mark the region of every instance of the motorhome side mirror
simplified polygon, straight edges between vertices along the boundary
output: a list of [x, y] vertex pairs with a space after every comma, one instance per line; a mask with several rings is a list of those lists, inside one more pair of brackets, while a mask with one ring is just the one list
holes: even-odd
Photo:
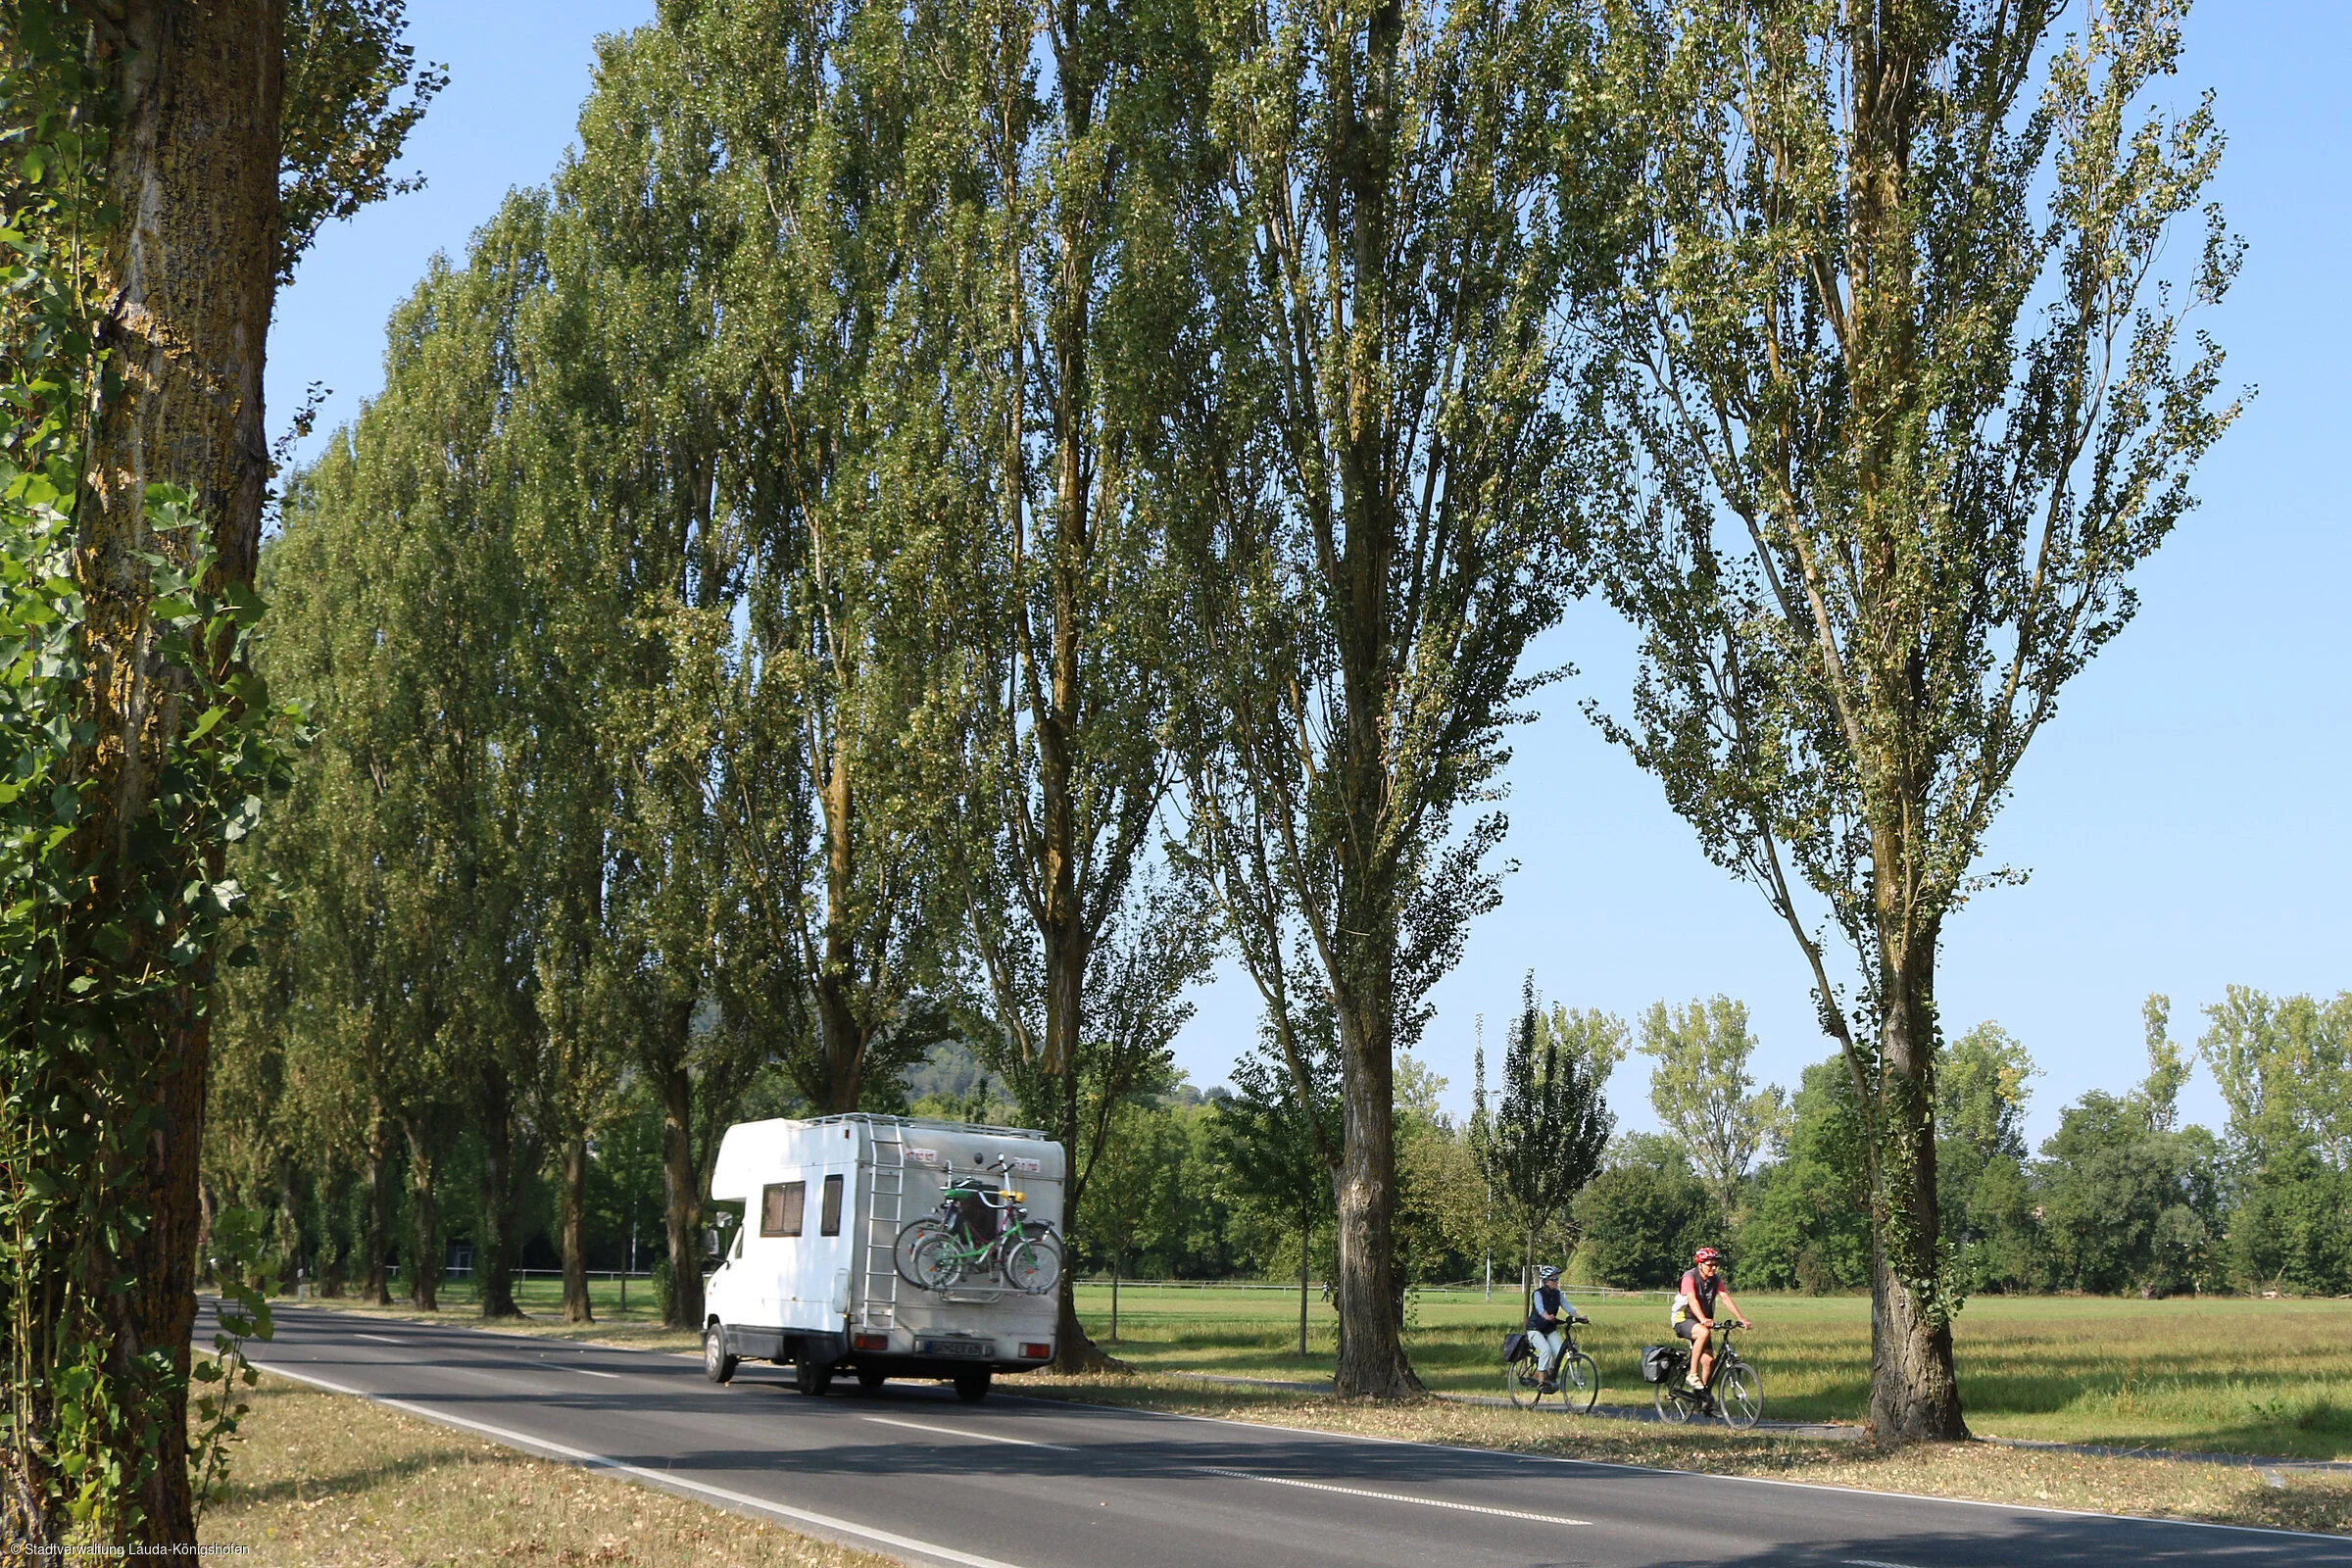
[[705, 1255], [703, 1259], [703, 1270], [707, 1273], [716, 1269], [723, 1261], [724, 1241], [721, 1231], [714, 1226], [705, 1231]]

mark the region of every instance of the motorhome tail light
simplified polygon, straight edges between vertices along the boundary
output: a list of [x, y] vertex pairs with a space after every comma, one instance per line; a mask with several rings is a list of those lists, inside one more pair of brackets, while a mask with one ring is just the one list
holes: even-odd
[[1028, 1359], [1049, 1359], [1052, 1354], [1052, 1344], [1048, 1343], [1024, 1343], [1021, 1347], [1021, 1357]]
[[860, 1333], [854, 1336], [853, 1347], [858, 1351], [881, 1351], [889, 1349], [888, 1335], [881, 1334]]

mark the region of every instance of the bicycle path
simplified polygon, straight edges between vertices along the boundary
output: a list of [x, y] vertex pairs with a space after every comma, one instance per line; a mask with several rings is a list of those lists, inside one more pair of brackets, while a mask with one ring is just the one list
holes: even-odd
[[1768, 1564], [1814, 1568], [2046, 1568], [2048, 1563], [2352, 1564], [2352, 1540], [1860, 1492], [1782, 1481], [1707, 1476], [1006, 1396], [969, 1407], [932, 1385], [893, 1384], [876, 1396], [799, 1396], [782, 1369], [746, 1366], [731, 1388], [708, 1384], [695, 1363], [670, 1353], [609, 1348], [281, 1307], [276, 1341], [253, 1347], [264, 1370], [376, 1400], [541, 1455], [592, 1467], [911, 1562], [977, 1568], [1180, 1568], [1236, 1562], [1289, 1568], [1524, 1568], [1574, 1563], [1602, 1568]]

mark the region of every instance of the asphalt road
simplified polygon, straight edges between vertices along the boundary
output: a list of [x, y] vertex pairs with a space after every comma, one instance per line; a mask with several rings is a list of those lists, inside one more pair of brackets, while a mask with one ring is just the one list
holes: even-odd
[[786, 1370], [746, 1364], [731, 1387], [715, 1387], [685, 1357], [276, 1306], [276, 1341], [255, 1347], [257, 1365], [341, 1392], [358, 1394], [545, 1455], [600, 1468], [915, 1563], [987, 1568], [1162, 1568], [1224, 1563], [1289, 1568], [1563, 1568], [1573, 1565], [1803, 1565], [1807, 1568], [1988, 1568], [2091, 1563], [2352, 1564], [2352, 1539], [2145, 1521], [1529, 1457], [994, 1396], [982, 1406], [963, 1406], [942, 1386], [908, 1383], [810, 1399], [791, 1391]]

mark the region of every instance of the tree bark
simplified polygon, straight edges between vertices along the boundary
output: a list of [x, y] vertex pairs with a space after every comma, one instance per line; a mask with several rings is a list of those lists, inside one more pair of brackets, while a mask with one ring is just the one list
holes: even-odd
[[499, 1319], [522, 1316], [514, 1295], [514, 1098], [512, 1084], [502, 1066], [494, 1063], [485, 1068], [483, 1082], [484, 1179], [480, 1234], [474, 1266], [482, 1317]]
[[387, 1258], [392, 1223], [391, 1123], [379, 1113], [371, 1120], [365, 1168], [368, 1197], [361, 1299], [373, 1306], [392, 1305]]
[[562, 1232], [564, 1319], [568, 1325], [594, 1322], [586, 1275], [584, 1249], [584, 1207], [588, 1160], [586, 1137], [576, 1134], [566, 1139], [563, 1153]]
[[[146, 486], [164, 481], [186, 488], [218, 553], [218, 580], [251, 583], [268, 467], [262, 371], [274, 287], [282, 48], [280, 0], [220, 0], [203, 5], [124, 0], [118, 29], [99, 28], [119, 115], [105, 178], [118, 220], [99, 257], [100, 343], [109, 355], [104, 395], [98, 387], [74, 572], [85, 599], [90, 710], [96, 737], [85, 761], [90, 807], [77, 835], [80, 862], [101, 868], [91, 891], [102, 904], [127, 896], [134, 826], [152, 811], [163, 752], [183, 715], [172, 672], [157, 660], [147, 615], [150, 554], [179, 550], [156, 536], [145, 514]], [[124, 1200], [144, 1220], [120, 1250], [133, 1285], [107, 1304], [110, 1370], [130, 1378], [152, 1353], [165, 1360], [164, 1412], [148, 1444], [155, 1465], [142, 1490], [133, 1543], [181, 1546], [194, 1543], [194, 1503], [187, 1468], [186, 1393], [200, 1218], [199, 1166], [209, 1072], [209, 1025], [197, 1000], [203, 974], [155, 1013], [138, 1071], [153, 1122]]]
[[665, 1233], [672, 1284], [665, 1326], [700, 1330], [703, 1317], [703, 1279], [695, 1234], [700, 1221], [701, 1192], [692, 1140], [692, 1081], [682, 1061], [686, 1014], [679, 1021], [680, 1046], [674, 1064], [662, 1079]]
[[417, 1309], [438, 1311], [437, 1292], [443, 1266], [434, 1184], [439, 1152], [430, 1130], [417, 1120], [406, 1124], [410, 1155], [411, 1218], [410, 1257], [407, 1270], [409, 1299]]
[[1299, 1305], [1298, 1353], [1302, 1359], [1308, 1352], [1308, 1339], [1311, 1234], [1311, 1213], [1302, 1216], [1299, 1281]]
[[1884, 1067], [1878, 1111], [1882, 1219], [1874, 1228], [1872, 1313], [1873, 1366], [1869, 1429], [1880, 1442], [1964, 1441], [1969, 1437], [1958, 1389], [1949, 1317], [1922, 1296], [1920, 1282], [1941, 1289], [1937, 1242], [1940, 1232], [1933, 1115], [1935, 1025], [1933, 996], [1934, 935], [1891, 949], [1881, 1041]]

